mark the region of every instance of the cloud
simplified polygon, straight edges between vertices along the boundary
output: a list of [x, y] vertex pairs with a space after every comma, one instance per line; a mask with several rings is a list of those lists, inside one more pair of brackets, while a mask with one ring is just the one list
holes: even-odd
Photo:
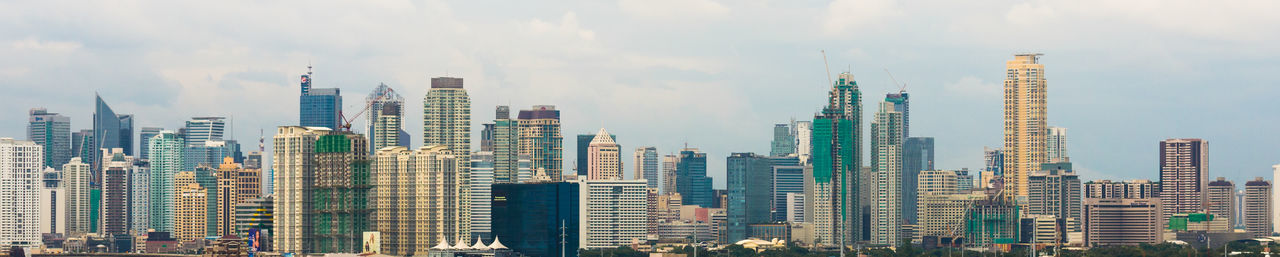
[[948, 93], [967, 97], [971, 100], [984, 100], [999, 99], [1002, 95], [1002, 86], [998, 84], [985, 82], [983, 79], [973, 76], [965, 76], [953, 82], [944, 83], [943, 88]]
[[618, 0], [618, 7], [625, 13], [633, 17], [650, 21], [673, 22], [702, 21], [722, 19], [729, 16], [730, 9], [724, 5], [712, 0]]
[[872, 26], [881, 24], [887, 19], [903, 14], [903, 12], [898, 6], [897, 0], [835, 0], [829, 4], [823, 17], [823, 25], [824, 31], [828, 36], [842, 35], [846, 35], [859, 29], [863, 29]]

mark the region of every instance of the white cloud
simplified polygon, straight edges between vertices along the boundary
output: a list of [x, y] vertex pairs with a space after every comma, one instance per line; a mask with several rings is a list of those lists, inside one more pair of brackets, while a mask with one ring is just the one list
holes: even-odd
[[828, 35], [847, 35], [854, 31], [872, 26], [881, 24], [887, 19], [903, 14], [903, 12], [899, 7], [897, 1], [893, 0], [835, 0], [829, 4], [823, 17], [823, 24], [824, 32]]
[[637, 18], [653, 21], [676, 22], [714, 20], [726, 18], [730, 14], [730, 9], [724, 5], [712, 0], [618, 0], [618, 6], [623, 12]]
[[943, 83], [943, 89], [949, 93], [957, 95], [964, 96], [977, 99], [967, 99], [970, 100], [986, 100], [999, 99], [1002, 95], [1002, 86], [995, 83], [989, 83], [980, 78], [973, 76], [964, 76], [957, 80], [952, 82]]

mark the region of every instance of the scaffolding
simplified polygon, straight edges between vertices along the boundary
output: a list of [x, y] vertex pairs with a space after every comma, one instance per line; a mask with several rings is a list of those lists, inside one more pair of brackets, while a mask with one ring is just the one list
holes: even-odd
[[370, 162], [367, 150], [367, 139], [362, 135], [346, 132], [341, 132], [322, 136], [315, 143], [315, 183], [312, 193], [313, 219], [315, 239], [314, 252], [341, 253], [356, 253], [362, 251], [361, 233], [370, 230], [369, 222], [372, 211], [368, 203], [368, 193], [371, 188], [370, 179]]

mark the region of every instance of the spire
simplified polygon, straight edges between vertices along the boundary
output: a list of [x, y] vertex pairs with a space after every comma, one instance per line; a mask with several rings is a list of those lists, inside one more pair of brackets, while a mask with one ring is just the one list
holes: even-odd
[[590, 143], [590, 145], [597, 145], [601, 144], [610, 145], [616, 144], [612, 138], [604, 128], [601, 128], [593, 139]]

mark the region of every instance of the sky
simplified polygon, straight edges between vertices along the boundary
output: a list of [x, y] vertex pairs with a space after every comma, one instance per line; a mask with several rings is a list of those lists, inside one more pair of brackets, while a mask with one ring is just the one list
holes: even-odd
[[[516, 110], [549, 103], [561, 110], [567, 167], [573, 166], [574, 135], [606, 128], [628, 152], [635, 147], [656, 145], [661, 153], [674, 153], [687, 144], [708, 153], [709, 173], [723, 189], [725, 157], [734, 152], [768, 153], [773, 124], [810, 119], [824, 104], [829, 85], [822, 50], [832, 73], [852, 72], [864, 95], [864, 121], [868, 124], [883, 95], [899, 88], [886, 70], [911, 93], [911, 135], [936, 137], [936, 169], [982, 168], [982, 147], [1002, 145], [1002, 84], [1005, 62], [1018, 53], [1041, 53], [1048, 84], [1048, 124], [1068, 128], [1070, 157], [1083, 179], [1158, 179], [1158, 142], [1168, 138], [1202, 138], [1209, 141], [1209, 176], [1241, 181], [1260, 176], [1270, 179], [1271, 166], [1280, 162], [1280, 106], [1274, 100], [1280, 93], [1280, 20], [1280, 2], [1264, 0], [895, 1], [891, 0], [779, 1], [775, 0], [459, 1], [230, 1], [0, 1], [0, 93], [0, 137], [25, 138], [27, 110], [39, 106], [72, 117], [72, 131], [90, 128], [95, 91], [120, 114], [135, 114], [135, 127], [156, 126], [175, 129], [194, 116], [229, 116], [234, 120], [234, 135], [249, 150], [262, 130], [269, 141], [277, 126], [297, 124], [298, 78], [312, 64], [314, 87], [340, 87], [348, 116], [360, 110], [372, 89], [383, 82], [407, 98], [405, 127], [416, 146], [421, 144], [422, 101], [432, 77], [463, 77], [472, 102], [473, 144], [478, 144], [481, 125], [493, 119], [494, 105], [510, 105]], [[630, 159], [623, 167], [631, 174]], [[363, 118], [352, 127], [363, 128]]]

